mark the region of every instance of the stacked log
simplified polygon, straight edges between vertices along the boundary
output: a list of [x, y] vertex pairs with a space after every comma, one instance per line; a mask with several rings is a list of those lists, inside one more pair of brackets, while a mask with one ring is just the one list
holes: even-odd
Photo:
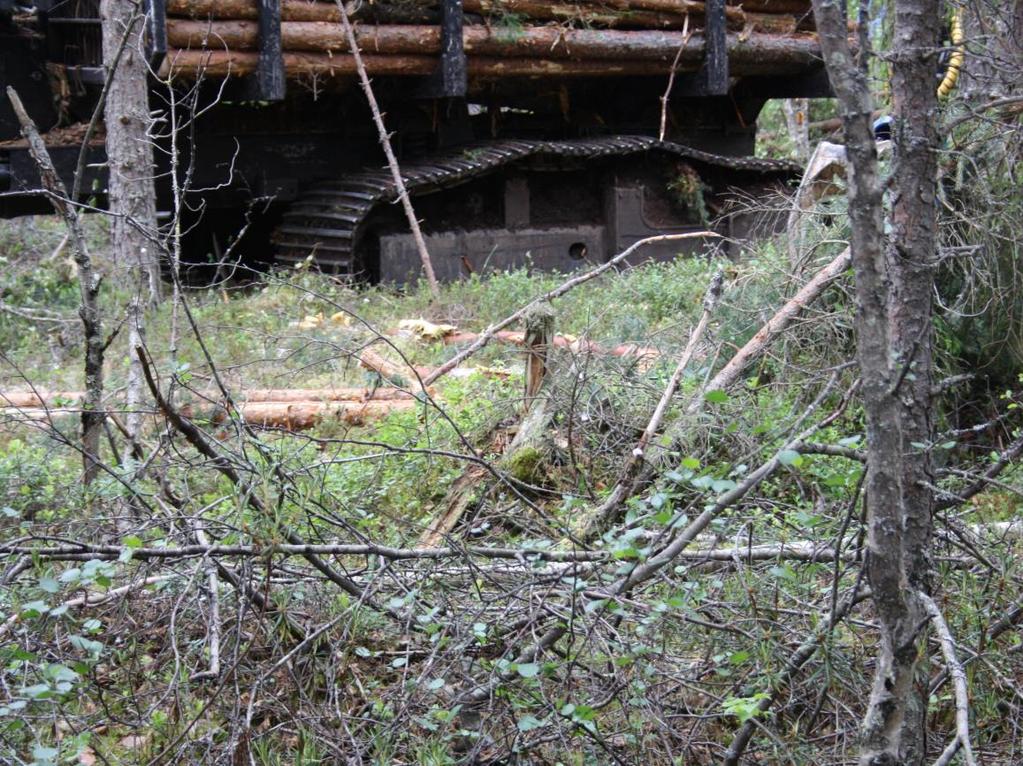
[[[469, 77], [479, 79], [507, 77], [665, 75], [677, 58], [679, 71], [695, 71], [703, 62], [705, 2], [698, 0], [462, 0], [468, 16], [463, 33]], [[222, 76], [251, 74], [259, 64], [259, 0], [168, 0], [168, 52], [164, 74]], [[745, 0], [726, 5], [727, 43], [732, 73], [770, 75], [796, 73], [819, 61], [819, 48], [813, 29], [809, 0]], [[348, 0], [368, 74], [380, 76], [424, 76], [435, 71], [442, 44], [437, 0]], [[350, 76], [356, 71], [336, 3], [317, 0], [281, 0], [281, 27], [285, 72], [293, 78], [305, 75]]]

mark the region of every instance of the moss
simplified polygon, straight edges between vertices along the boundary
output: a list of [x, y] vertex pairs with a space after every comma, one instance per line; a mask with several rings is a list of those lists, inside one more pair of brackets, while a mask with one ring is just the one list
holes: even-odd
[[542, 451], [534, 446], [525, 446], [515, 451], [507, 460], [508, 471], [513, 478], [524, 483], [536, 484], [541, 475], [541, 468], [544, 462], [544, 456]]

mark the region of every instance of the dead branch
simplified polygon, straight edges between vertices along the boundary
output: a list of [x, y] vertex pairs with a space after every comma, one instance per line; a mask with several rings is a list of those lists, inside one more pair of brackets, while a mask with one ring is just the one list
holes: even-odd
[[432, 294], [435, 298], [439, 297], [439, 284], [433, 269], [431, 258], [409, 195], [396, 157], [363, 60], [353, 27], [343, 0], [336, 0], [336, 5], [360, 83], [370, 108], [378, 133], [379, 142], [385, 154], [395, 185], [396, 190], [421, 259], [423, 271]]
[[710, 317], [721, 295], [723, 284], [723, 274], [719, 271], [713, 277], [704, 300], [703, 312], [696, 326], [692, 329], [686, 346], [643, 433], [628, 460], [617, 483], [601, 506], [595, 510], [583, 535], [583, 539], [590, 539], [608, 526], [612, 518], [638, 487], [636, 479], [643, 464], [647, 447], [660, 429], [663, 420], [696, 348], [708, 325]]
[[6, 92], [21, 126], [22, 134], [28, 143], [30, 153], [37, 167], [42, 184], [56, 213], [63, 219], [69, 233], [73, 258], [77, 267], [80, 299], [80, 316], [84, 332], [86, 397], [81, 415], [82, 431], [82, 448], [85, 483], [91, 483], [100, 472], [100, 443], [103, 427], [103, 362], [105, 343], [103, 336], [101, 314], [98, 302], [101, 278], [94, 268], [77, 209], [68, 199], [67, 191], [54, 166], [44, 142], [13, 87], [8, 86]]
[[[955, 692], [956, 724], [956, 742], [949, 746], [954, 754], [956, 750], [961, 748], [966, 766], [977, 766], [970, 741], [969, 720], [969, 694], [966, 674], [956, 655], [955, 642], [947, 623], [935, 601], [927, 594], [921, 592], [919, 595], [930, 617], [941, 646], [947, 670], [953, 681]], [[936, 762], [936, 766], [943, 763], [944, 753]]]
[[[270, 519], [273, 515], [242, 478], [228, 460], [215, 449], [199, 429], [169, 404], [156, 383], [146, 351], [140, 347], [136, 349], [142, 361], [146, 381], [159, 409], [170, 424], [201, 454], [210, 460], [212, 466], [238, 488], [247, 503], [261, 518]], [[337, 572], [313, 552], [303, 556], [329, 580], [346, 592], [375, 609], [392, 617], [399, 616], [391, 609], [382, 607], [366, 597], [361, 588], [349, 578]], [[282, 532], [289, 543], [300, 546], [306, 544], [299, 536], [287, 527], [283, 527]]]
[[[850, 594], [826, 615], [815, 632], [793, 652], [783, 671], [771, 685], [767, 697], [762, 698], [756, 708], [757, 715], [765, 713], [777, 700], [780, 695], [817, 651], [823, 641], [830, 633], [848, 614], [855, 605], [868, 598], [870, 594], [855, 587]], [[756, 715], [743, 724], [734, 736], [723, 761], [724, 766], [738, 766], [757, 726]]]
[[510, 325], [523, 319], [530, 310], [544, 302], [550, 302], [569, 292], [576, 287], [593, 279], [616, 267], [645, 245], [661, 242], [679, 241], [697, 238], [720, 238], [718, 234], [707, 231], [680, 234], [660, 235], [640, 240], [605, 263], [585, 273], [574, 276], [552, 290], [536, 298], [512, 314], [489, 327], [477, 337], [474, 342], [424, 378], [423, 385], [429, 385], [454, 369], [493, 340], [497, 333]]
[[687, 408], [690, 413], [700, 410], [705, 400], [703, 395], [705, 391], [724, 390], [730, 388], [748, 365], [765, 351], [792, 323], [802, 312], [822, 295], [824, 291], [851, 266], [851, 250], [846, 248], [811, 279], [782, 307], [759, 330], [706, 385], [693, 399]]

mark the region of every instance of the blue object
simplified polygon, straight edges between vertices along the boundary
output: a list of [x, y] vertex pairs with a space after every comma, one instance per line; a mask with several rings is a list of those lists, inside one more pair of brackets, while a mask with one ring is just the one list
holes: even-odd
[[892, 140], [893, 126], [893, 119], [887, 115], [883, 115], [873, 122], [872, 127], [876, 141], [887, 141]]

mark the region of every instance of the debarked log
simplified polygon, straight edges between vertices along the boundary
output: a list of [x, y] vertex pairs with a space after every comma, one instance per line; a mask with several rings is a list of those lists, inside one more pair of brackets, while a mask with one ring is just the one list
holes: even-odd
[[[682, 32], [648, 30], [630, 31], [528, 27], [513, 34], [483, 26], [466, 26], [463, 32], [464, 49], [468, 55], [507, 57], [519, 56], [560, 59], [637, 60], [671, 61], [686, 41]], [[168, 23], [168, 43], [174, 48], [237, 51], [259, 50], [259, 22], [244, 20], [206, 21], [170, 19]], [[363, 54], [439, 54], [442, 44], [440, 27], [428, 25], [378, 25], [357, 27], [355, 34]], [[281, 24], [282, 46], [285, 51], [332, 52], [341, 53], [350, 51], [346, 37], [339, 24], [326, 22], [288, 21]], [[751, 19], [749, 30], [794, 35], [796, 23], [789, 17], [775, 17], [768, 23]], [[730, 27], [746, 29], [744, 18]]]
[[[246, 402], [238, 405], [239, 412], [250, 425], [267, 428], [277, 428], [292, 431], [306, 430], [323, 423], [334, 422], [350, 425], [362, 425], [396, 411], [409, 409], [418, 404], [413, 398], [378, 401], [374, 400], [360, 402], [348, 401], [268, 402]], [[221, 410], [210, 418], [215, 422], [226, 420], [226, 414]]]
[[[548, 2], [544, 0], [464, 0], [464, 9], [471, 14], [506, 17], [510, 14], [533, 21], [583, 24], [588, 27], [648, 29], [679, 29], [690, 16], [689, 28], [697, 26], [696, 21], [705, 15], [705, 3], [701, 0], [584, 0], [580, 2]], [[744, 25], [750, 22], [770, 24], [769, 18], [778, 19], [778, 24], [812, 24], [809, 4], [803, 0], [749, 0], [729, 4], [724, 11], [730, 24]], [[361, 3], [350, 12], [352, 20], [383, 24], [408, 24], [439, 23], [438, 3], [427, 0], [383, 1], [372, 3]], [[168, 0], [167, 15], [202, 20], [259, 19], [258, 0]], [[284, 22], [341, 22], [340, 13], [335, 3], [303, 0], [281, 0], [281, 17]], [[511, 36], [518, 34], [519, 30], [508, 28], [503, 33]]]
[[[236, 401], [250, 403], [329, 402], [345, 401], [349, 402], [410, 400], [414, 398], [409, 392], [387, 387], [332, 387], [314, 389], [292, 388], [270, 389], [240, 389], [232, 396]], [[34, 391], [0, 391], [0, 408], [49, 409], [78, 407], [85, 395], [83, 391], [64, 391], [60, 392], [38, 389]], [[209, 400], [216, 400], [217, 394], [209, 394]]]
[[[534, 58], [514, 55], [506, 57], [469, 55], [467, 63], [468, 74], [473, 78], [549, 77], [665, 76], [669, 71], [674, 57], [681, 47], [678, 43], [658, 59], [600, 60], [567, 60], [548, 57]], [[733, 75], [767, 75], [794, 74], [820, 63], [819, 45], [813, 36], [787, 37], [754, 33], [748, 36], [728, 35], [728, 47], [731, 69]], [[250, 75], [255, 71], [259, 61], [259, 53], [233, 50], [192, 50], [172, 49], [164, 62], [161, 75], [187, 78], [199, 75], [218, 77]], [[350, 54], [286, 52], [283, 57], [287, 75], [292, 78], [307, 75], [334, 76], [351, 76], [356, 74], [355, 62]], [[364, 53], [362, 58], [370, 76], [423, 76], [433, 72], [437, 65], [436, 56], [425, 54], [387, 54]], [[702, 64], [704, 41], [701, 35], [694, 35], [679, 55], [679, 70], [694, 71]]]
[[[364, 21], [376, 23], [437, 23], [440, 17], [439, 6], [435, 0], [406, 0], [378, 2], [347, 3], [352, 21]], [[167, 0], [167, 15], [200, 19], [259, 19], [259, 0]], [[341, 17], [336, 3], [328, 0], [319, 1], [305, 0], [280, 0], [282, 21], [323, 21], [340, 23]]]
[[[410, 409], [418, 404], [412, 397], [404, 399], [392, 399], [360, 401], [313, 401], [239, 402], [235, 406], [246, 422], [253, 426], [294, 431], [307, 430], [321, 423], [334, 422], [350, 425], [361, 425], [380, 418], [392, 412]], [[0, 408], [0, 419], [9, 418], [13, 421], [36, 422], [54, 420], [65, 417], [80, 417], [82, 410], [80, 405], [56, 408]], [[211, 422], [217, 424], [226, 422], [228, 418], [227, 410], [223, 406], [198, 407], [193, 404], [182, 407], [182, 414], [194, 420]]]

